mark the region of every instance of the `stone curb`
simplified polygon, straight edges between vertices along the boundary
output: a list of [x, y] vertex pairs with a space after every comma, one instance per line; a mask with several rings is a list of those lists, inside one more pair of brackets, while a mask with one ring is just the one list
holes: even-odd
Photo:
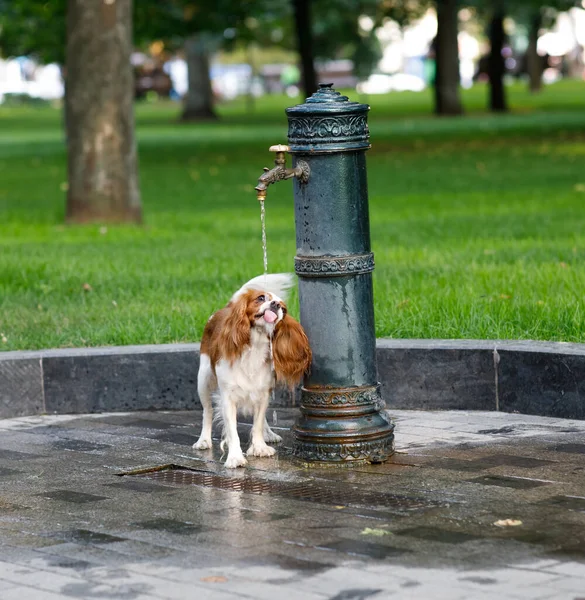
[[[469, 340], [397, 340], [381, 339], [377, 341], [379, 379], [388, 408], [430, 410], [495, 410], [564, 418], [585, 419], [585, 344], [552, 342]], [[0, 418], [45, 414], [81, 413], [146, 410], [188, 410], [200, 407], [195, 386], [199, 357], [199, 344], [162, 345], [52, 350], [0, 353]], [[299, 394], [280, 391], [275, 401], [276, 406], [296, 406]]]

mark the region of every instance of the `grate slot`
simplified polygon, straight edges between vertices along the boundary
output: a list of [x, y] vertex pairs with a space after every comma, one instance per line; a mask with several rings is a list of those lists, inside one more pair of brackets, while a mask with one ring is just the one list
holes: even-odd
[[145, 478], [169, 485], [194, 485], [224, 490], [258, 494], [271, 494], [285, 498], [331, 505], [355, 505], [385, 507], [408, 511], [426, 509], [440, 506], [435, 502], [392, 494], [375, 493], [346, 488], [342, 490], [334, 488], [329, 484], [320, 485], [314, 482], [297, 483], [266, 480], [252, 477], [235, 477], [223, 476], [213, 472], [190, 469], [174, 465], [164, 465], [166, 466], [127, 474], [136, 477]]

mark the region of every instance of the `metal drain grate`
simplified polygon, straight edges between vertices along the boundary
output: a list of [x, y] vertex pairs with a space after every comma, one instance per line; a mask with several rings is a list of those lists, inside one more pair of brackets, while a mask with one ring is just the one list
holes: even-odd
[[154, 480], [167, 485], [194, 485], [219, 489], [257, 494], [269, 494], [291, 499], [331, 505], [344, 505], [373, 506], [403, 510], [419, 510], [441, 506], [437, 502], [393, 494], [376, 493], [348, 488], [337, 489], [328, 484], [321, 484], [313, 482], [304, 482], [300, 483], [265, 480], [251, 477], [226, 477], [207, 471], [190, 469], [176, 465], [166, 465], [155, 469], [125, 474]]

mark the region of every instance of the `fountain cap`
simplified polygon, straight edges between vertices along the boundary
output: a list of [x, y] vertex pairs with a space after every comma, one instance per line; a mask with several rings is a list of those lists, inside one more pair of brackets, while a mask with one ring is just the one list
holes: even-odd
[[288, 136], [290, 152], [305, 153], [321, 153], [365, 150], [369, 148], [369, 132], [367, 122], [367, 113], [370, 109], [369, 105], [350, 101], [348, 97], [335, 90], [332, 83], [321, 83], [318, 90], [302, 104], [287, 108], [286, 112], [289, 123]]

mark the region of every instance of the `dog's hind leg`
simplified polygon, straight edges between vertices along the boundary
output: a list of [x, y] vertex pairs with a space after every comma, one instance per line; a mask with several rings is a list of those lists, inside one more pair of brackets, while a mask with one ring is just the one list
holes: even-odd
[[279, 443], [282, 441], [282, 437], [274, 432], [270, 427], [266, 419], [264, 420], [263, 433], [264, 439], [266, 443]]
[[252, 439], [251, 444], [247, 452], [247, 456], [268, 457], [275, 455], [275, 449], [267, 445], [265, 439], [265, 427], [267, 423], [265, 416], [269, 401], [269, 395], [266, 393], [253, 399], [254, 411], [254, 416], [252, 430]]
[[220, 388], [221, 394], [220, 404], [224, 430], [222, 444], [222, 451], [225, 442], [228, 446], [228, 455], [224, 467], [231, 468], [243, 467], [247, 465], [247, 461], [241, 449], [240, 440], [237, 429], [237, 405], [235, 400], [230, 395]]
[[212, 394], [215, 390], [217, 386], [216, 379], [212, 369], [210, 360], [208, 354], [201, 354], [200, 361], [197, 384], [199, 397], [203, 408], [202, 427], [201, 433], [197, 442], [193, 444], [193, 448], [200, 450], [208, 449], [212, 447], [212, 427], [213, 415]]

